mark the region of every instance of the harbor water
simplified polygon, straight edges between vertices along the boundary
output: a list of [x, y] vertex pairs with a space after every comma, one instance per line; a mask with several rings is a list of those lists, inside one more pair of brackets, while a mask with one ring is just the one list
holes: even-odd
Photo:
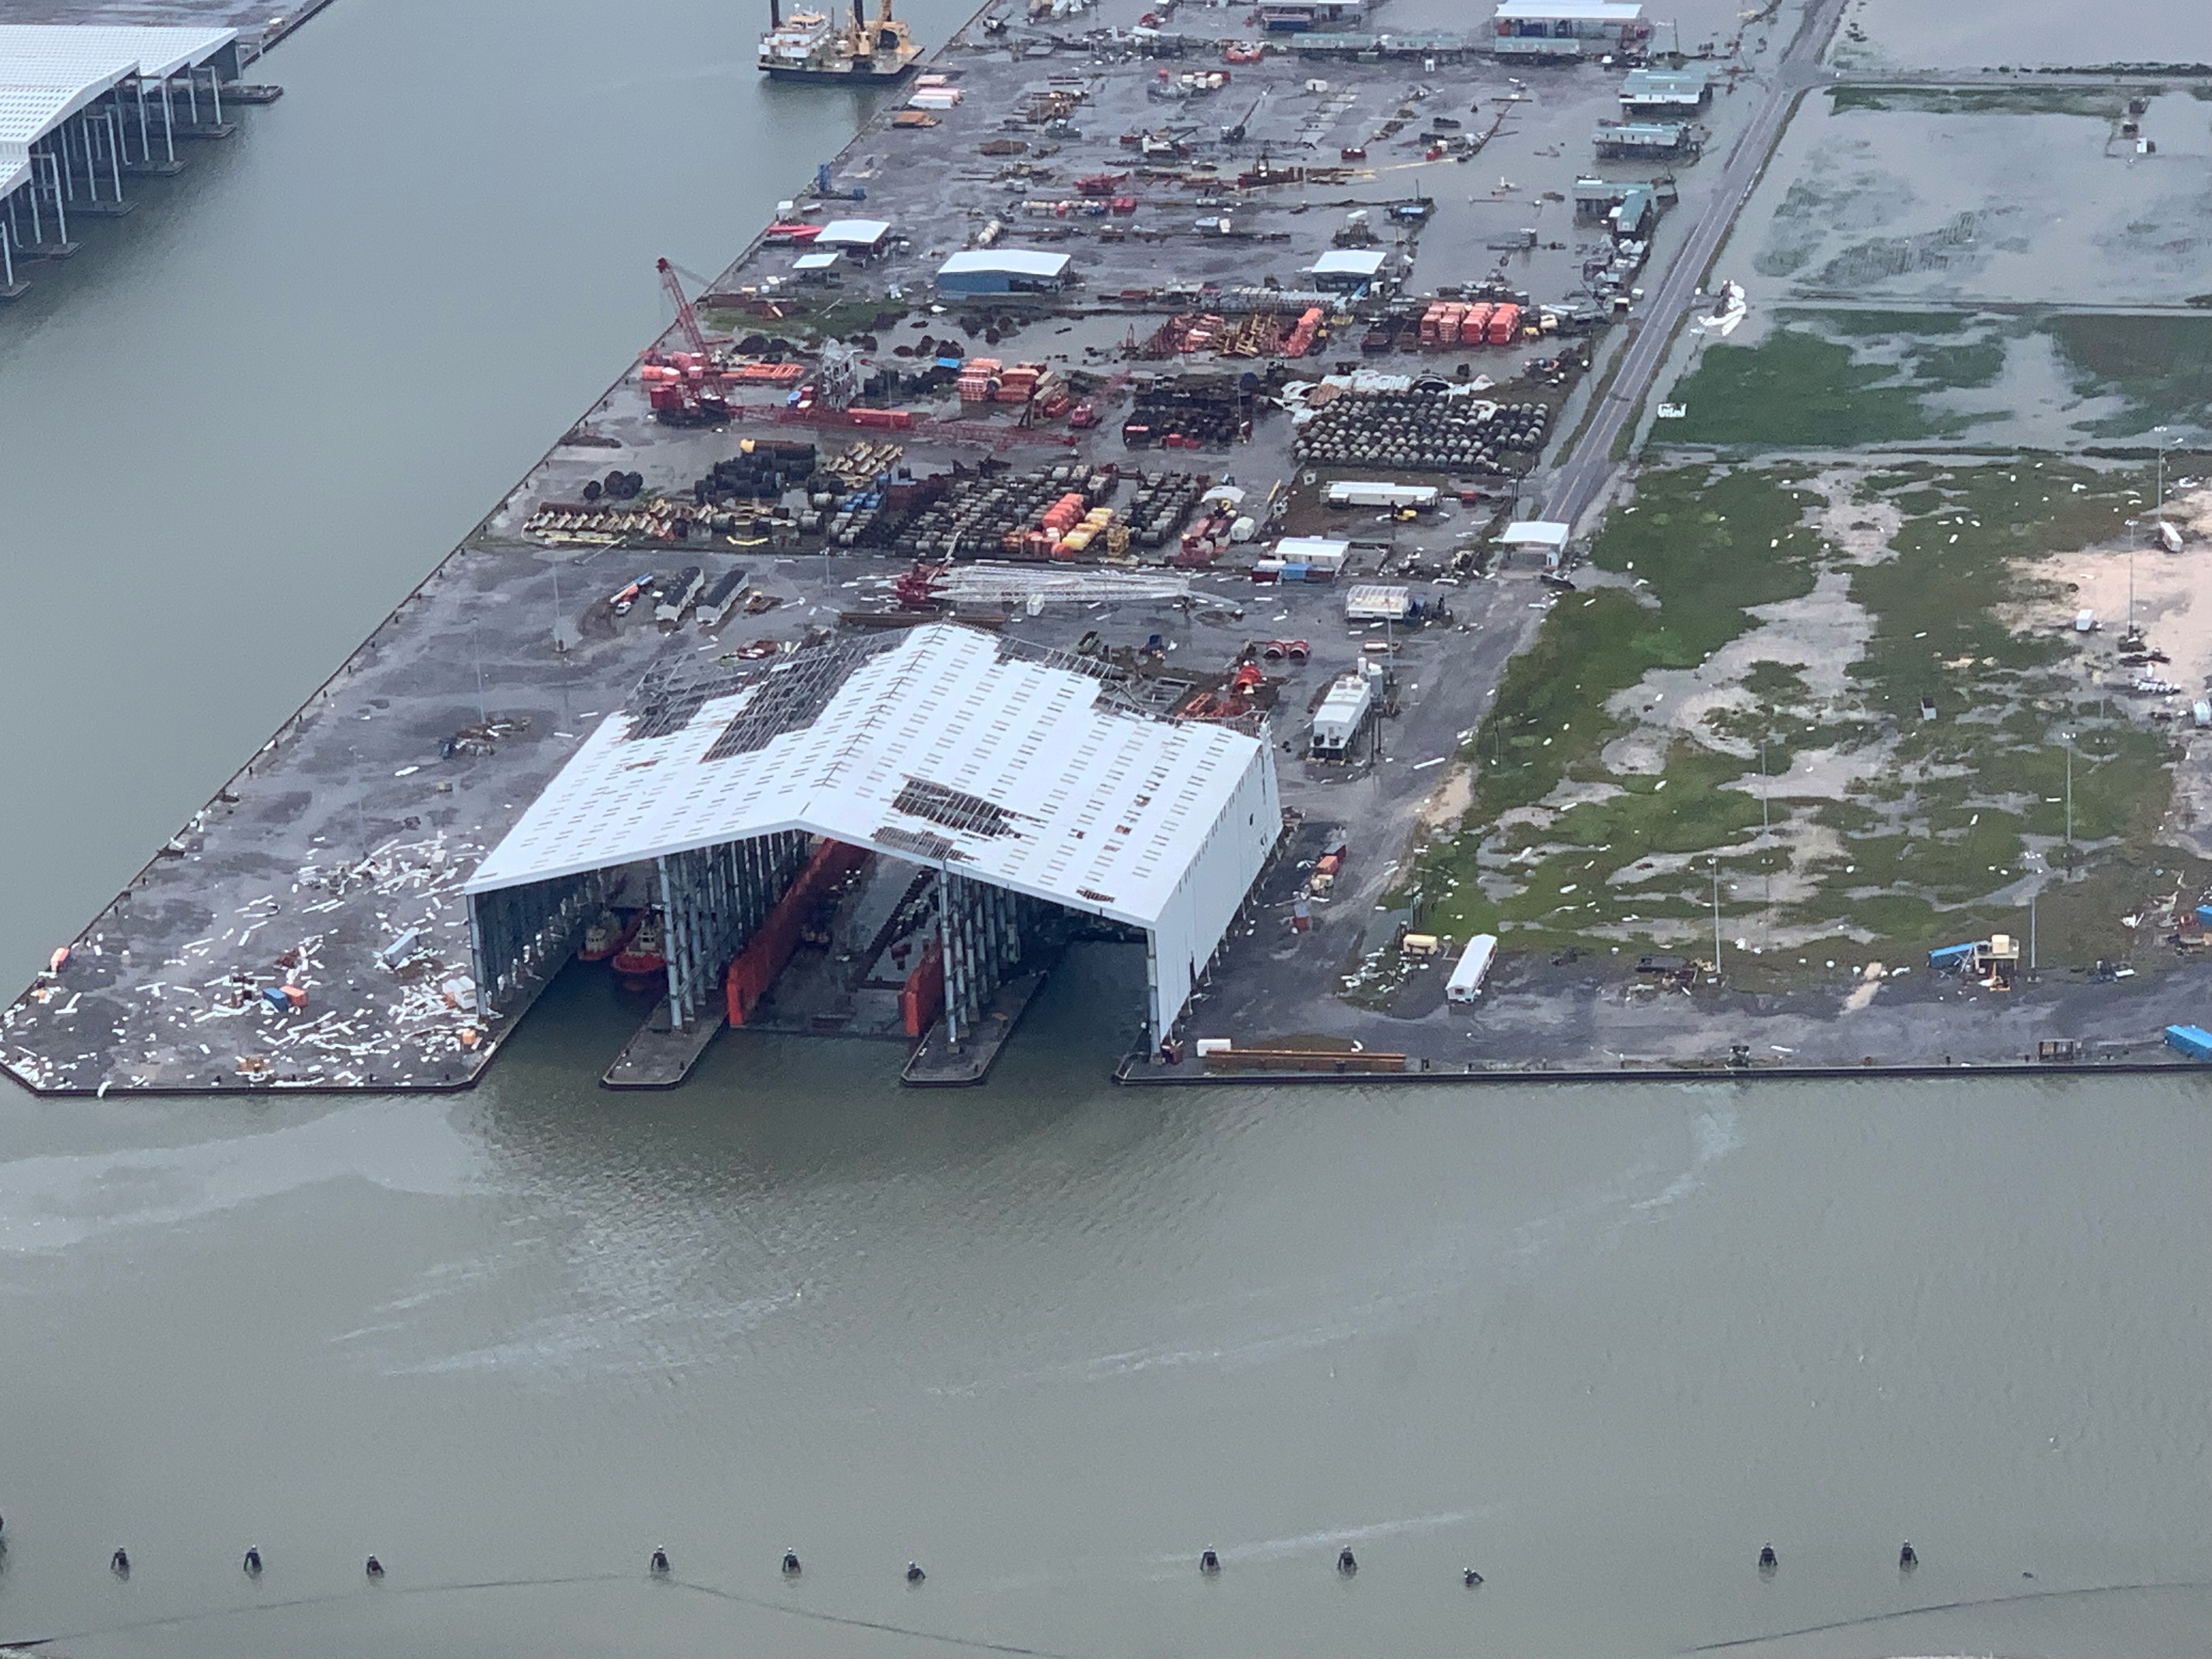
[[[0, 1637], [76, 1655], [787, 1653], [1625, 1654], [2167, 1653], [2199, 1650], [2212, 1616], [2207, 1097], [2196, 1079], [1143, 1091], [1104, 1081], [1143, 978], [1127, 950], [1082, 946], [1054, 976], [986, 1089], [902, 1092], [894, 1046], [729, 1035], [683, 1091], [617, 1097], [594, 1080], [641, 1014], [602, 973], [572, 968], [476, 1091], [451, 1097], [51, 1102], [0, 1088]], [[12, 488], [0, 549], [10, 593], [0, 957], [21, 978], [90, 915], [599, 392], [659, 325], [653, 258], [714, 271], [862, 115], [855, 95], [756, 85], [750, 19], [693, 0], [638, 7], [341, 0], [267, 60], [287, 89], [0, 315], [0, 450]], [[933, 43], [963, 7], [902, 8]]]

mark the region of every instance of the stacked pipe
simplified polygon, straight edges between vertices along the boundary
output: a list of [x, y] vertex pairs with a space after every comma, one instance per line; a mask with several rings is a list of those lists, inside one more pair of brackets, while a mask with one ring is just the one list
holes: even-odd
[[1547, 438], [1549, 413], [1533, 402], [1501, 404], [1447, 392], [1417, 390], [1347, 392], [1326, 404], [1300, 430], [1295, 447], [1300, 461], [1325, 465], [1384, 465], [1409, 471], [1499, 473], [1523, 470], [1519, 458], [1534, 456]]
[[1282, 355], [1294, 359], [1305, 356], [1315, 348], [1319, 331], [1325, 319], [1323, 308], [1315, 307], [1307, 308], [1285, 343]]
[[942, 497], [929, 502], [901, 526], [890, 543], [923, 558], [944, 560], [963, 556], [1047, 557], [1064, 530], [1073, 527], [1088, 508], [1103, 504], [1119, 483], [1115, 471], [1066, 464], [1012, 477], [967, 475], [946, 480]]
[[1177, 532], [1209, 483], [1205, 475], [1180, 471], [1145, 473], [1127, 511], [1133, 538], [1140, 546], [1159, 549]]
[[1245, 429], [1234, 382], [1226, 376], [1165, 380], [1138, 392], [1133, 413], [1123, 429], [1124, 442], [1137, 448], [1156, 443], [1166, 448], [1196, 448], [1216, 443], [1225, 445], [1249, 434]]
[[742, 497], [758, 499], [780, 495], [785, 489], [802, 486], [814, 476], [818, 465], [817, 451], [812, 443], [750, 439], [742, 441], [737, 455], [714, 464], [708, 475], [693, 484], [694, 501], [701, 505]]

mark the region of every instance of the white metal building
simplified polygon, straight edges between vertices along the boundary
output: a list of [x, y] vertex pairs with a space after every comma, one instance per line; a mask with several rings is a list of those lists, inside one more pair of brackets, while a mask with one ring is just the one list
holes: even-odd
[[1058, 291], [1067, 280], [1071, 259], [1068, 254], [1036, 250], [995, 247], [957, 252], [948, 258], [936, 272], [935, 283], [939, 293], [987, 295]]
[[222, 85], [237, 76], [237, 31], [228, 28], [0, 24], [0, 297], [20, 292], [18, 258], [72, 252], [68, 217], [126, 211], [124, 180], [133, 174], [175, 172], [178, 136], [222, 131]]
[[809, 836], [826, 838], [939, 870], [953, 898], [945, 921], [948, 1008], [969, 1018], [1020, 953], [1011, 898], [1105, 918], [1142, 932], [1147, 945], [1151, 1029], [1155, 1041], [1171, 1030], [1268, 859], [1281, 829], [1276, 775], [1267, 739], [1209, 722], [1175, 723], [1126, 694], [1091, 660], [1024, 646], [981, 630], [944, 623], [853, 644], [812, 647], [771, 662], [702, 673], [688, 666], [646, 680], [627, 708], [602, 723], [467, 882], [477, 980], [487, 1009], [511, 1009], [537, 968], [559, 965], [599, 902], [608, 872], [647, 860], [659, 864], [672, 1007], [688, 1024], [718, 994], [720, 973], [784, 888]]
[[1652, 26], [1643, 17], [1644, 7], [1638, 0], [1502, 0], [1496, 9], [1491, 48], [1501, 57], [1579, 57], [1587, 47], [1601, 52], [1619, 46], [1638, 46], [1650, 39]]

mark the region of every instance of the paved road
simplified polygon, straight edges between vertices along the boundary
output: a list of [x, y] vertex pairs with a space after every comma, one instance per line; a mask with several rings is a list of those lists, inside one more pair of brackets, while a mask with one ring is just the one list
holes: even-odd
[[1626, 349], [1610, 386], [1573, 450], [1556, 465], [1547, 491], [1545, 517], [1573, 523], [1600, 497], [1614, 467], [1611, 450], [1624, 422], [1632, 419], [1653, 382], [1680, 315], [1694, 301], [1701, 275], [1748, 197], [1794, 99], [1806, 89], [1837, 78], [1818, 63], [1820, 55], [1838, 21], [1845, 0], [1816, 0], [1777, 65], [1777, 73], [1763, 102], [1724, 163], [1721, 183], [1653, 293], [1648, 293], [1637, 334]]

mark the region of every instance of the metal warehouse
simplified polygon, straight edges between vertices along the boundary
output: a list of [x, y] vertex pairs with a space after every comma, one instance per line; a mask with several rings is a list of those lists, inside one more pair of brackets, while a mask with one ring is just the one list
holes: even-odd
[[723, 994], [753, 935], [825, 858], [880, 856], [936, 877], [933, 954], [941, 953], [945, 1034], [957, 1045], [1057, 915], [1116, 923], [1146, 945], [1149, 1033], [1154, 1042], [1170, 1033], [1268, 860], [1282, 828], [1276, 774], [1266, 733], [1165, 719], [1129, 695], [1091, 659], [1017, 644], [981, 629], [938, 623], [860, 643], [813, 647], [766, 664], [659, 671], [592, 734], [465, 884], [477, 991], [482, 1011], [517, 1013], [568, 957], [618, 882], [649, 878], [662, 917], [670, 1024], [720, 1023]]
[[1709, 79], [1703, 70], [1671, 70], [1641, 69], [1630, 70], [1625, 77], [1619, 99], [1624, 112], [1631, 116], [1695, 112], [1711, 101], [1711, 93]]
[[1495, 10], [1492, 48], [1500, 57], [1544, 58], [1581, 56], [1586, 45], [1601, 53], [1616, 46], [1629, 46], [1643, 44], [1651, 34], [1651, 25], [1643, 19], [1643, 6], [1633, 0], [1503, 0]]
[[969, 250], [951, 255], [939, 270], [935, 280], [939, 294], [998, 295], [1031, 292], [1056, 292], [1066, 284], [1071, 259], [1067, 254], [1020, 249]]

